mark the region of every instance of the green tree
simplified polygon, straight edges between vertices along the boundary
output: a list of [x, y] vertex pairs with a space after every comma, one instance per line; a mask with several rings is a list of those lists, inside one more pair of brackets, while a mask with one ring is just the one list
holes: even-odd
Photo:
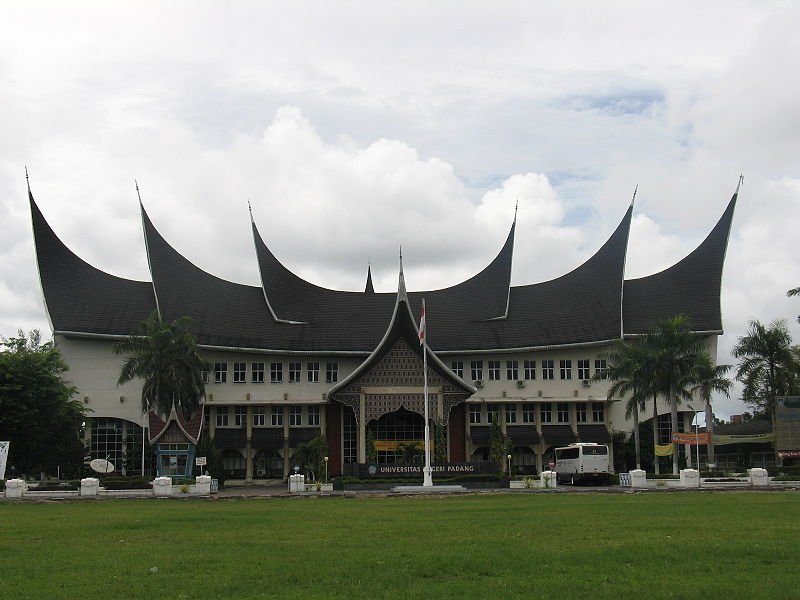
[[420, 446], [418, 442], [412, 441], [398, 444], [398, 449], [400, 452], [400, 462], [407, 464], [415, 464], [422, 463], [423, 461], [424, 450]]
[[365, 452], [366, 456], [366, 460], [367, 464], [377, 464], [377, 453], [375, 445], [375, 438], [374, 433], [372, 429], [368, 429], [366, 436]]
[[[794, 296], [800, 296], [800, 287], [796, 287], [787, 291], [787, 296], [791, 297]], [[800, 314], [797, 318], [798, 322], [800, 322]]]
[[214, 438], [209, 435], [203, 435], [201, 438], [197, 447], [197, 456], [206, 457], [207, 464], [204, 470], [213, 478], [218, 480], [218, 486], [223, 487], [225, 480], [225, 474], [222, 454], [215, 444]]
[[39, 332], [35, 330], [26, 335], [20, 330], [16, 338], [3, 339], [0, 343], [0, 412], [0, 439], [11, 441], [8, 469], [13, 465], [17, 474], [32, 473], [39, 471], [54, 473], [60, 465], [62, 472], [78, 476], [83, 462], [84, 448], [79, 439], [79, 432], [85, 416], [85, 408], [81, 402], [71, 399], [77, 390], [62, 377], [68, 368], [59, 351], [52, 342], [42, 343]]
[[117, 354], [126, 355], [118, 380], [120, 385], [135, 379], [143, 380], [142, 397], [142, 413], [152, 409], [164, 416], [168, 415], [173, 404], [181, 408], [187, 418], [196, 412], [205, 393], [201, 372], [209, 369], [209, 362], [200, 355], [194, 337], [189, 330], [190, 318], [184, 317], [170, 323], [164, 322], [155, 311], [141, 323], [139, 333], [117, 343], [114, 348]]
[[[731, 365], [715, 365], [709, 354], [705, 353], [701, 356], [696, 369], [696, 378], [692, 393], [699, 395], [706, 405], [706, 414], [711, 416], [711, 398], [714, 393], [720, 393], [729, 398], [732, 382], [726, 376], [727, 372], [731, 369]], [[708, 445], [708, 462], [711, 464], [715, 463], [713, 443]], [[713, 436], [714, 419], [709, 419], [706, 424], [707, 431]]]
[[511, 440], [506, 438], [502, 431], [499, 418], [495, 417], [492, 421], [490, 430], [489, 447], [489, 459], [497, 464], [498, 468], [501, 473], [505, 472], [507, 467], [507, 455], [511, 453]]
[[447, 441], [446, 424], [443, 418], [435, 423], [435, 451], [434, 462], [437, 464], [443, 464], [448, 462], [447, 447]]
[[330, 451], [326, 439], [322, 436], [318, 436], [300, 444], [295, 453], [294, 459], [301, 467], [306, 474], [314, 481], [320, 481], [324, 474], [325, 462], [325, 457], [328, 456]]
[[[659, 322], [646, 338], [653, 361], [655, 389], [666, 397], [670, 407], [671, 421], [671, 431], [678, 432], [678, 405], [682, 399], [691, 399], [690, 387], [695, 383], [697, 376], [697, 367], [705, 350], [703, 339], [691, 331], [688, 319], [681, 315]], [[672, 458], [673, 474], [678, 474], [679, 469], [678, 452], [678, 444], [673, 441], [673, 453]]]
[[744, 384], [742, 401], [752, 406], [758, 411], [765, 411], [775, 425], [775, 397], [782, 395], [787, 395], [797, 391], [800, 378], [800, 366], [797, 349], [792, 347], [792, 339], [784, 320], [777, 320], [767, 326], [756, 320], [750, 322], [747, 334], [739, 338], [731, 353], [739, 362], [735, 378]]
[[[618, 340], [610, 351], [604, 354], [607, 364], [607, 377], [613, 382], [608, 392], [608, 399], [621, 398], [631, 395], [626, 404], [626, 418], [633, 417], [634, 427], [634, 440], [636, 468], [641, 470], [641, 452], [639, 418], [640, 411], [646, 410], [646, 402], [649, 396], [654, 390], [653, 358], [645, 337], [632, 340]], [[599, 373], [596, 378], [603, 377]]]

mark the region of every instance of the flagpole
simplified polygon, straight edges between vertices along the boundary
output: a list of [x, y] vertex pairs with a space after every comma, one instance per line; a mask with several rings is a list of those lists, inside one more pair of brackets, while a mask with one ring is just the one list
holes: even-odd
[[425, 309], [425, 301], [423, 297], [422, 304], [422, 329], [420, 333], [422, 339], [423, 349], [424, 390], [425, 433], [424, 443], [425, 463], [423, 471], [423, 487], [432, 487], [433, 485], [431, 472], [430, 453], [429, 403], [428, 396], [428, 379], [427, 356], [427, 338], [426, 331], [427, 327]]

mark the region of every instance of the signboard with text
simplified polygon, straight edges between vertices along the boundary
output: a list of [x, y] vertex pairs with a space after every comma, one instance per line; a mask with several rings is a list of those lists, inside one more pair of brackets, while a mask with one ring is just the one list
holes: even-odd
[[[422, 476], [422, 464], [389, 463], [385, 464], [357, 464], [358, 476], [362, 478], [397, 478]], [[431, 467], [433, 476], [452, 476], [491, 473], [495, 472], [497, 468], [494, 463], [465, 463], [456, 463], [434, 464]]]
[[672, 442], [684, 445], [705, 445], [709, 444], [709, 433], [698, 433], [700, 434], [672, 432]]

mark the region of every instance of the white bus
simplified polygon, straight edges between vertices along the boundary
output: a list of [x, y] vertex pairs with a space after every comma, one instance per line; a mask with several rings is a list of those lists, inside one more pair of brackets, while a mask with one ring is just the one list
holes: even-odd
[[555, 468], [559, 482], [573, 484], [586, 482], [603, 483], [610, 481], [609, 454], [607, 445], [592, 443], [575, 443], [568, 446], [555, 449]]

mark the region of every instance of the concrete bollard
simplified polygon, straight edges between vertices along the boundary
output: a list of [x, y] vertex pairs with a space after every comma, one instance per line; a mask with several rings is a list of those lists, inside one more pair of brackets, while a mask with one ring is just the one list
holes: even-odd
[[681, 486], [687, 488], [698, 488], [700, 485], [699, 471], [695, 469], [681, 469], [680, 472], [680, 478]]
[[23, 498], [26, 487], [24, 479], [10, 479], [5, 482], [5, 498]]
[[750, 484], [755, 487], [768, 486], [769, 482], [768, 470], [761, 468], [753, 468], [748, 470], [750, 480]]
[[557, 487], [557, 471], [542, 471], [540, 479], [542, 483], [542, 487], [548, 489]]
[[301, 474], [289, 475], [289, 492], [292, 493], [305, 492], [305, 476]]
[[195, 492], [196, 494], [205, 495], [209, 495], [211, 492], [211, 476], [196, 476]]
[[95, 478], [85, 478], [80, 481], [80, 497], [89, 496], [97, 496], [99, 488], [99, 479]]
[[161, 497], [168, 496], [172, 495], [172, 479], [169, 477], [156, 477], [153, 482], [153, 486], [154, 494]]
[[635, 469], [630, 471], [631, 487], [636, 488], [643, 488], [647, 486], [646, 471], [639, 469]]

